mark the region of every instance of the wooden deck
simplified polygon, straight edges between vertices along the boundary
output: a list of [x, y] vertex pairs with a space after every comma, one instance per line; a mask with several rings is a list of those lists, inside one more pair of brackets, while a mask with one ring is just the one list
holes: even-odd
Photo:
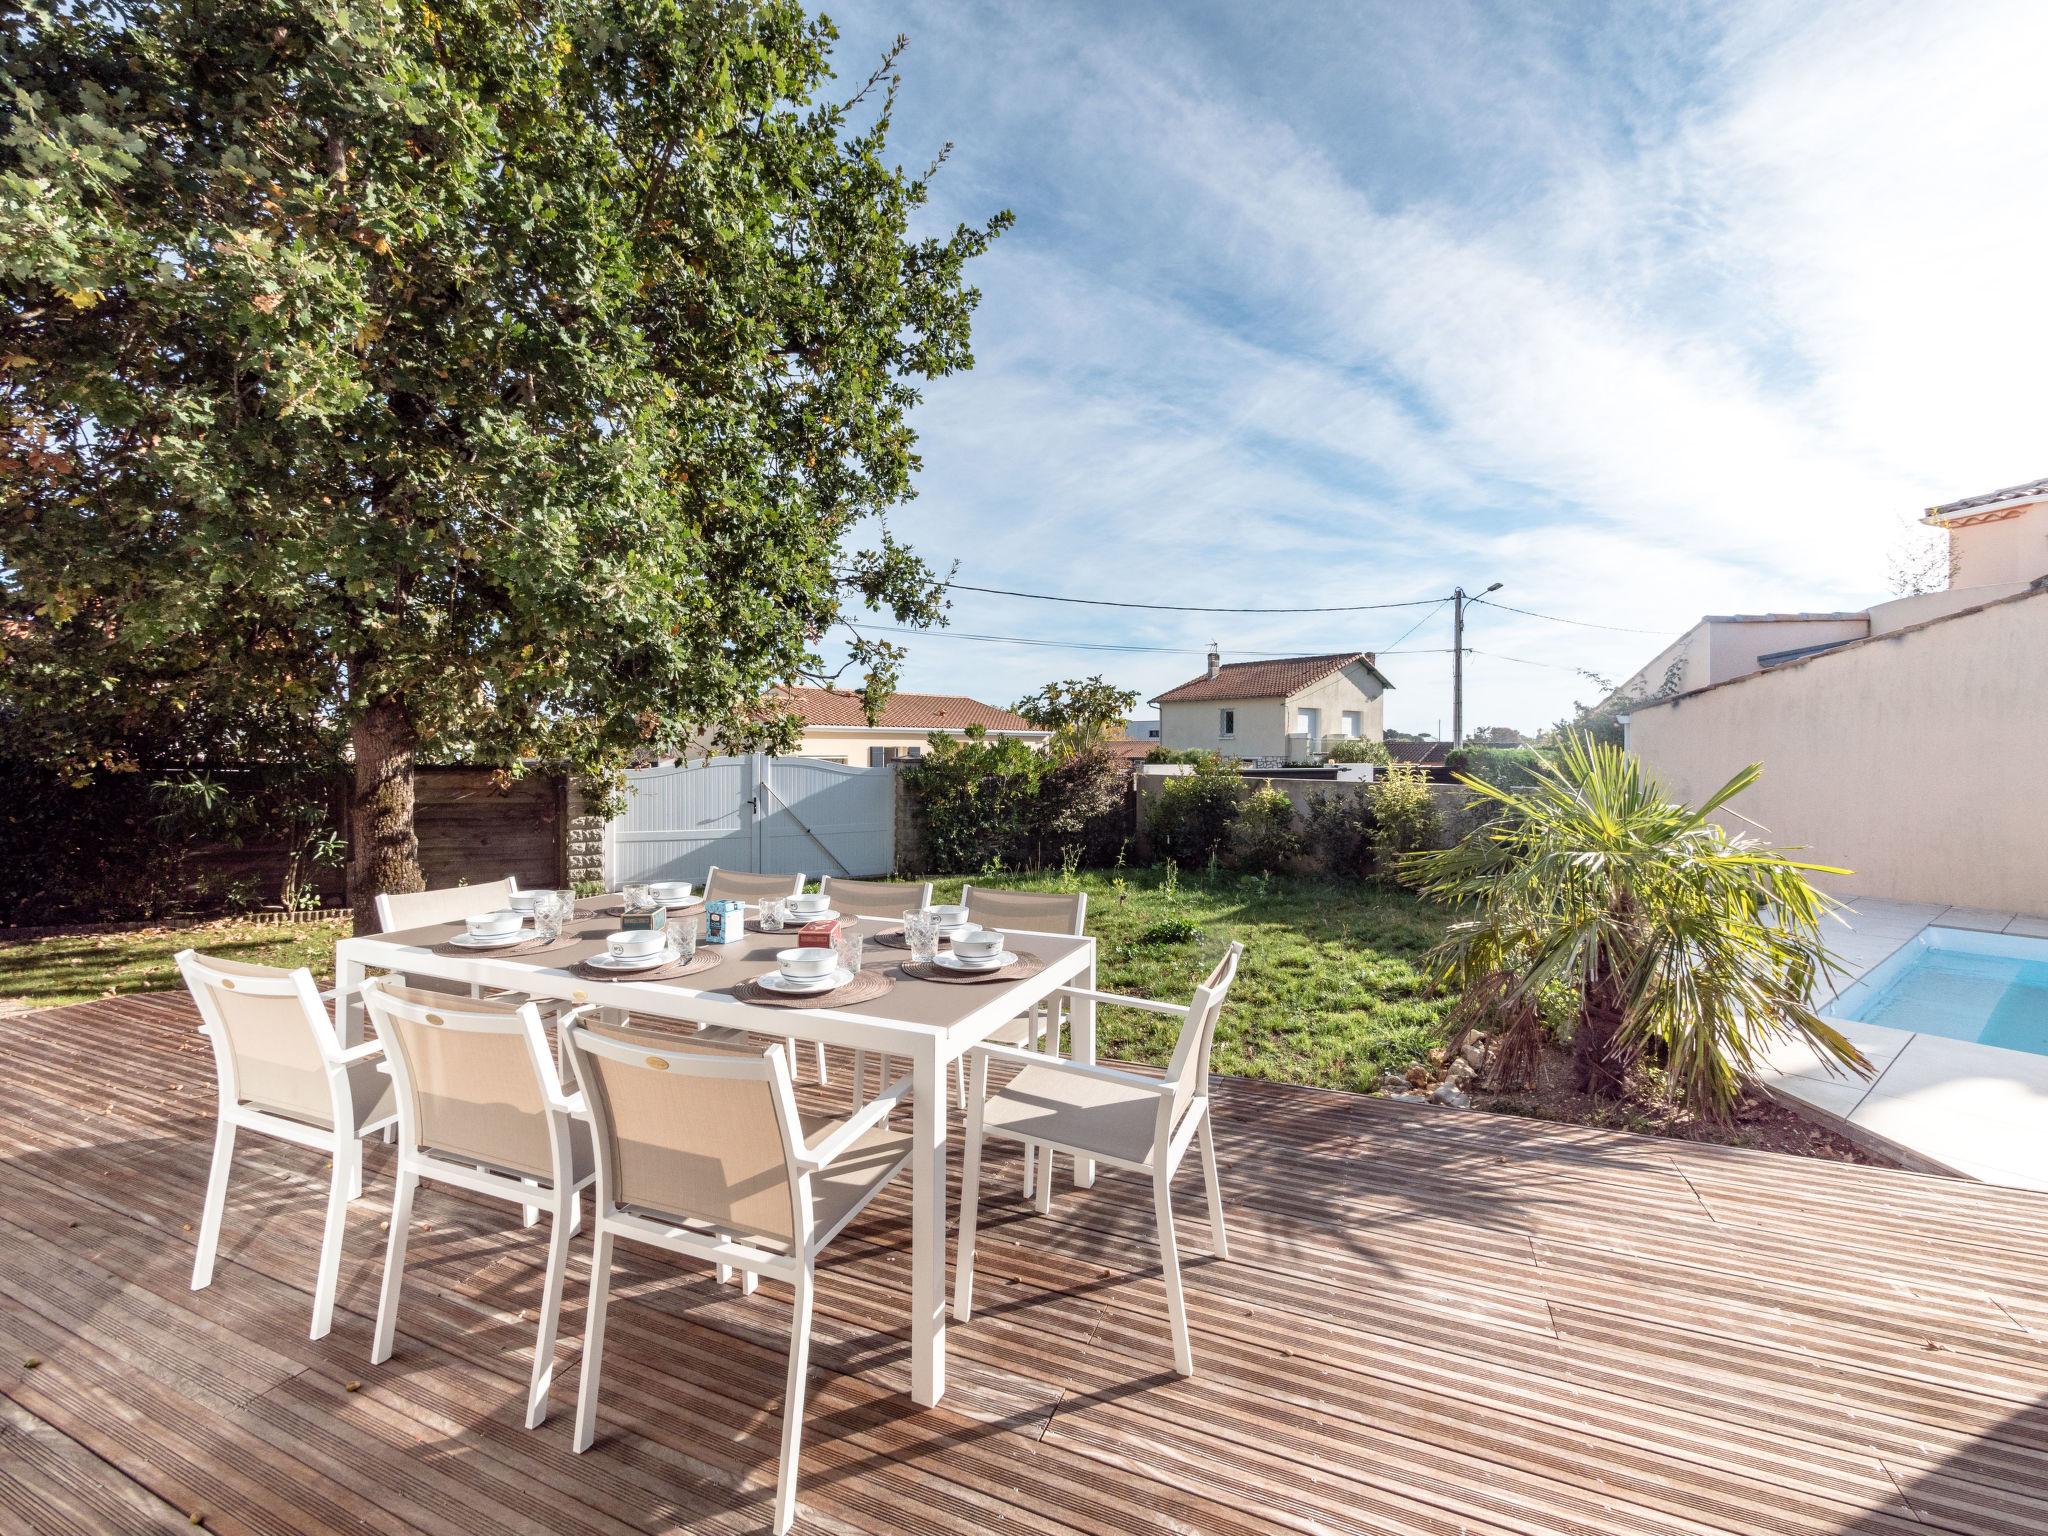
[[[1764, 1533], [2048, 1532], [2048, 1199], [1913, 1175], [1387, 1104], [1337, 1094], [1222, 1081], [1217, 1125], [1235, 1259], [1212, 1262], [1192, 1163], [1180, 1208], [1199, 1375], [1175, 1379], [1142, 1188], [1116, 1172], [1037, 1219], [1015, 1195], [1016, 1160], [993, 1150], [975, 1321], [950, 1332], [950, 1390], [940, 1409], [919, 1412], [907, 1399], [907, 1210], [888, 1198], [836, 1244], [821, 1281], [798, 1528], [817, 1532], [1091, 1532]], [[247, 1137], [213, 1288], [186, 1290], [211, 1128], [211, 1067], [183, 998], [166, 995], [0, 1018], [0, 1531], [142, 1530], [587, 1533], [763, 1529], [778, 1426], [787, 1293], [744, 1298], [695, 1271], [623, 1247], [597, 1446], [581, 1458], [568, 1449], [587, 1245], [575, 1259], [550, 1423], [528, 1433], [519, 1419], [544, 1242], [485, 1205], [423, 1187], [397, 1355], [382, 1368], [366, 1363], [388, 1183], [380, 1146], [352, 1217], [335, 1332], [305, 1340], [320, 1203], [312, 1156]]]

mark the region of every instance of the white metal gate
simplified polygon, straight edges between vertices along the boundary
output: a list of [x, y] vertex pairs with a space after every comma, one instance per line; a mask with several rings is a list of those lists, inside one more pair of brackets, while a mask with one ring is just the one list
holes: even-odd
[[875, 876], [891, 873], [894, 857], [894, 770], [888, 767], [856, 768], [816, 759], [751, 755], [629, 772], [625, 812], [611, 823], [607, 865], [610, 885], [653, 879], [701, 880], [711, 866], [761, 872]]

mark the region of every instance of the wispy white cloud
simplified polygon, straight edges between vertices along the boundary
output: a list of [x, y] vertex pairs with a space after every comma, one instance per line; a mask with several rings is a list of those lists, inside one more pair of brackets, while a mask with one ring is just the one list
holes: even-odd
[[[1253, 40], [1235, 12], [950, 8], [902, 16], [879, 0], [854, 28], [913, 32], [905, 131], [935, 123], [962, 148], [940, 191], [949, 212], [1015, 203], [1021, 223], [984, 265], [975, 373], [938, 384], [919, 420], [928, 471], [902, 525], [917, 543], [990, 584], [1167, 601], [1309, 604], [1399, 598], [1505, 578], [1519, 607], [1674, 630], [1705, 610], [1834, 606], [1876, 596], [1901, 512], [2041, 471], [2037, 375], [2048, 326], [2036, 271], [2048, 215], [2031, 195], [2048, 169], [2048, 138], [2029, 69], [2048, 44], [2048, 7], [1873, 2], [1795, 15], [1778, 6], [1621, 11], [1612, 19], [1438, 7], [1336, 8]], [[1256, 651], [1385, 644], [1416, 614], [1252, 619], [1126, 615], [979, 598], [959, 604], [962, 629]], [[1593, 691], [1566, 668], [1626, 674], [1659, 642], [1484, 612], [1473, 641], [1557, 670], [1474, 663], [1469, 717], [1534, 726]], [[1182, 659], [1025, 651], [935, 638], [914, 647], [912, 681], [1009, 698], [1055, 672], [1107, 669], [1149, 694], [1190, 670]], [[1428, 726], [1443, 712], [1448, 658], [1417, 655], [1396, 665], [1395, 723]]]

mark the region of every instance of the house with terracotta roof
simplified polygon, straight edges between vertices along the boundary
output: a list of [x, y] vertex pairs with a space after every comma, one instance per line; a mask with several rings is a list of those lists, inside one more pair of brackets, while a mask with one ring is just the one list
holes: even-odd
[[772, 711], [796, 715], [803, 724], [803, 737], [795, 754], [855, 766], [876, 766], [899, 759], [920, 757], [933, 734], [960, 736], [971, 726], [980, 726], [990, 736], [1013, 737], [1041, 747], [1051, 735], [1013, 712], [963, 696], [899, 692], [891, 695], [874, 721], [867, 720], [860, 693], [838, 689], [787, 687], [776, 691], [767, 702]]
[[1160, 711], [1160, 745], [1171, 750], [1213, 750], [1228, 758], [1276, 764], [1312, 761], [1328, 740], [1340, 737], [1378, 741], [1384, 736], [1383, 693], [1393, 685], [1376, 666], [1373, 654], [1363, 651], [1226, 663], [1212, 646], [1204, 673], [1153, 698]]

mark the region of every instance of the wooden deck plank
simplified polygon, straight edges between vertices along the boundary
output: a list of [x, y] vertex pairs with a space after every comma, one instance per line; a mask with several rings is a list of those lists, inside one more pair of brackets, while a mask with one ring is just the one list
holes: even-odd
[[[950, 1393], [935, 1411], [907, 1401], [908, 1195], [894, 1188], [833, 1249], [819, 1289], [800, 1529], [964, 1533], [1359, 1531], [1597, 1536], [2039, 1534], [2048, 1520], [2048, 1199], [1919, 1176], [1219, 1079], [1215, 1090], [1234, 1260], [1215, 1263], [1193, 1175], [1177, 1188], [1199, 1375], [1173, 1376], [1146, 1187], [1115, 1173], [1039, 1217], [1017, 1197], [1015, 1154], [991, 1149], [974, 1323], [951, 1330]], [[0, 1092], [0, 1351], [0, 1516], [11, 1528], [168, 1530], [197, 1510], [214, 1531], [560, 1531], [585, 1536], [759, 1529], [772, 1483], [788, 1300], [776, 1285], [749, 1299], [666, 1257], [624, 1250], [597, 1447], [581, 1458], [567, 1448], [588, 1247], [574, 1251], [550, 1423], [530, 1434], [520, 1420], [543, 1238], [495, 1206], [423, 1189], [396, 1356], [380, 1368], [365, 1360], [389, 1191], [387, 1152], [371, 1148], [365, 1199], [351, 1207], [335, 1333], [305, 1340], [324, 1168], [304, 1151], [245, 1137], [214, 1286], [185, 1289], [211, 1134], [211, 1066], [183, 997], [166, 994], [0, 1018], [0, 1046], [22, 1069]]]

